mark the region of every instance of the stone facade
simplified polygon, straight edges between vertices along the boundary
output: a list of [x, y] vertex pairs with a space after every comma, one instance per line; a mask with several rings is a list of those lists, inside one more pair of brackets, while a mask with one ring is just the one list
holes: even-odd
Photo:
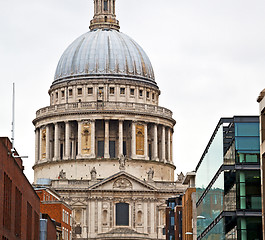
[[[34, 180], [37, 185], [42, 179], [50, 178], [52, 189], [58, 192], [73, 209], [73, 239], [164, 239], [162, 232], [165, 222], [165, 200], [173, 195], [182, 193], [185, 188], [180, 181], [174, 182], [174, 169], [172, 144], [175, 121], [172, 117], [172, 112], [165, 108], [158, 106], [160, 91], [155, 81], [152, 67], [148, 58], [140, 46], [127, 36], [119, 32], [119, 25], [115, 15], [115, 0], [95, 0], [95, 14], [90, 27], [91, 31], [77, 39], [65, 52], [59, 62], [55, 76], [55, 80], [49, 90], [50, 100], [50, 106], [38, 110], [33, 121], [35, 128], [35, 150]], [[127, 215], [121, 216], [124, 211], [128, 211]]]

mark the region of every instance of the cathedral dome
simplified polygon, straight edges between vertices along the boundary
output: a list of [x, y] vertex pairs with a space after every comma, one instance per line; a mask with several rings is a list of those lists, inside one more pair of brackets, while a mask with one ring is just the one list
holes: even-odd
[[141, 81], [156, 85], [153, 69], [150, 61], [147, 55], [141, 47], [131, 38], [115, 29], [95, 29], [84, 34], [78, 38], [66, 49], [58, 63], [53, 84], [59, 83], [71, 80], [84, 79], [94, 79], [98, 77], [107, 77], [108, 79], [117, 78], [127, 79]]

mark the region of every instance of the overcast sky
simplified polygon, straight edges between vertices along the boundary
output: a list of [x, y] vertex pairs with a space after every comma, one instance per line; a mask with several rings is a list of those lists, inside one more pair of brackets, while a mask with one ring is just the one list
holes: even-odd
[[[260, 92], [265, 86], [265, 0], [259, 0], [132, 0], [116, 0], [116, 18], [120, 21], [121, 31], [131, 37], [143, 47], [152, 62], [156, 77], [156, 81], [161, 91], [160, 105], [173, 110], [176, 123], [174, 137], [174, 160], [177, 173], [190, 171], [194, 170], [207, 144], [216, 125], [221, 117], [231, 117], [235, 115], [258, 115], [258, 104], [256, 100]], [[93, 16], [93, 0], [0, 0], [0, 30], [0, 77], [1, 81], [0, 106], [0, 136], [11, 136], [12, 83], [16, 82], [15, 147], [21, 155], [28, 155], [29, 159], [24, 159], [25, 172], [30, 181], [33, 182], [34, 145], [34, 127], [32, 123], [37, 109], [49, 105], [48, 90], [53, 80], [56, 67], [60, 57], [69, 44], [82, 34], [89, 31], [89, 22]]]

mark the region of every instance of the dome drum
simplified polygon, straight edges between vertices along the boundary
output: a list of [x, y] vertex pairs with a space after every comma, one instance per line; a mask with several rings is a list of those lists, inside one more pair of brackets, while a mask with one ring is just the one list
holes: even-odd
[[[49, 89], [50, 105], [40, 109], [36, 113], [36, 117], [33, 121], [35, 128], [35, 151], [34, 182], [38, 184], [40, 179], [49, 179], [50, 185], [73, 209], [72, 234], [72, 240], [85, 239], [164, 239], [163, 231], [165, 218], [165, 200], [174, 195], [182, 193], [184, 189], [180, 180], [174, 181], [174, 172], [176, 168], [173, 161], [173, 137], [175, 121], [170, 110], [159, 106], [160, 91], [156, 82], [154, 73], [150, 60], [142, 48], [131, 38], [119, 31], [120, 27], [115, 14], [115, 0], [94, 0], [94, 16], [90, 24], [90, 31], [77, 38], [63, 53], [58, 63], [53, 82]], [[128, 210], [128, 224], [121, 227], [116, 219], [121, 211], [116, 211], [120, 203], [125, 204]]]

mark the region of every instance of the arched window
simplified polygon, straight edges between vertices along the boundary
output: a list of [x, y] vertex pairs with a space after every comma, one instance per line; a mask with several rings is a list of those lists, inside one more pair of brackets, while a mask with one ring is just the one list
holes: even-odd
[[116, 226], [129, 226], [129, 204], [125, 203], [117, 203], [116, 206]]
[[107, 22], [107, 16], [105, 16], [105, 22]]

